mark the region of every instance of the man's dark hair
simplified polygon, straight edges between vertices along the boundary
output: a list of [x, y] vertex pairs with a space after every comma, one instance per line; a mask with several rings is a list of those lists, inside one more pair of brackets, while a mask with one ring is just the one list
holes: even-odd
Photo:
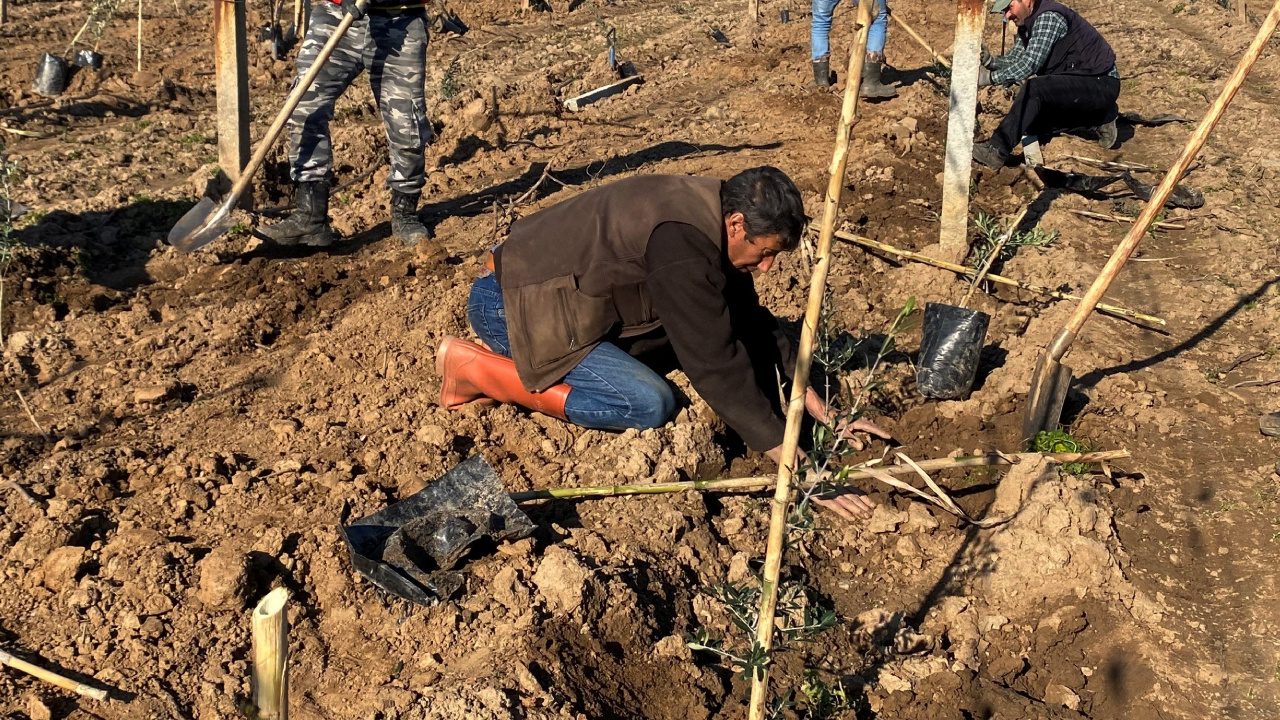
[[791, 179], [777, 167], [761, 166], [742, 171], [722, 184], [720, 195], [723, 216], [727, 216], [740, 211], [744, 217], [748, 241], [763, 235], [777, 235], [781, 237], [783, 249], [792, 251], [797, 246], [807, 220], [800, 193]]

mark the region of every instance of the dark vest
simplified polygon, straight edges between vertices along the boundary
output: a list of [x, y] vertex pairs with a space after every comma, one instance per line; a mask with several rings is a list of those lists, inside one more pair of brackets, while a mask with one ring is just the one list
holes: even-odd
[[646, 175], [616, 181], [583, 193], [514, 222], [507, 240], [494, 251], [495, 267], [503, 295], [511, 350], [523, 386], [530, 391], [541, 391], [557, 383], [611, 332], [623, 337], [638, 335], [660, 326], [645, 285], [645, 254], [652, 231], [663, 222], [679, 222], [694, 226], [719, 247], [722, 241], [723, 221], [719, 196], [721, 180], [688, 176]]
[[1031, 29], [1037, 17], [1046, 12], [1058, 13], [1066, 20], [1068, 29], [1066, 35], [1055, 43], [1038, 75], [1082, 75], [1095, 76], [1107, 74], [1116, 64], [1116, 56], [1108, 43], [1091, 24], [1071, 9], [1053, 0], [1040, 0], [1026, 21], [1017, 31], [1025, 46], [1030, 41]]

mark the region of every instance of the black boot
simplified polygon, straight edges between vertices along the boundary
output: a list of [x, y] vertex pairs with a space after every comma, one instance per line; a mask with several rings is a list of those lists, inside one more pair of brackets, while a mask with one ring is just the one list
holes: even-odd
[[973, 160], [987, 167], [994, 169], [999, 169], [1003, 167], [1007, 158], [1007, 153], [1003, 153], [989, 142], [974, 145], [972, 154]]
[[1113, 120], [1108, 123], [1097, 127], [1096, 130], [1098, 143], [1102, 148], [1110, 150], [1114, 148], [1118, 140], [1118, 130], [1116, 120]]
[[258, 228], [254, 234], [272, 243], [283, 246], [304, 245], [314, 247], [324, 247], [334, 243], [334, 237], [328, 223], [328, 211], [330, 188], [328, 179], [321, 181], [299, 183], [297, 187], [297, 199], [295, 209], [288, 218], [271, 226]]
[[409, 194], [395, 190], [391, 190], [391, 219], [393, 235], [399, 239], [406, 247], [415, 247], [420, 240], [432, 238], [431, 232], [419, 221], [416, 211], [421, 193]]
[[896, 97], [897, 93], [894, 87], [882, 83], [883, 62], [872, 58], [872, 54], [868, 52], [868, 58], [864, 61], [861, 84], [859, 91], [861, 97], [871, 99], [886, 99]]
[[818, 87], [823, 88], [830, 87], [831, 83], [829, 60], [812, 61], [813, 73], [813, 80], [808, 87]]

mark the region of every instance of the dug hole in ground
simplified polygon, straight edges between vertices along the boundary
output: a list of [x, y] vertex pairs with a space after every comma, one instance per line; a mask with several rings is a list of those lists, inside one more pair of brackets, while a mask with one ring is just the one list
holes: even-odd
[[[810, 215], [819, 216], [841, 95], [809, 90], [808, 14], [795, 5], [785, 25], [768, 2], [754, 31], [738, 2], [584, 2], [539, 13], [491, 0], [453, 6], [470, 32], [432, 38], [426, 89], [436, 129], [422, 211], [443, 252], [408, 251], [389, 235], [385, 133], [364, 78], [339, 101], [333, 126], [337, 176], [331, 215], [345, 242], [318, 253], [287, 253], [261, 246], [249, 232], [280, 214], [239, 212], [233, 232], [199, 252], [182, 256], [161, 241], [217, 169], [214, 68], [207, 6], [181, 0], [144, 6], [144, 70], [136, 72], [136, 24], [128, 7], [105, 27], [102, 70], [79, 69], [62, 97], [46, 104], [29, 90], [40, 53], [63, 50], [89, 11], [82, 2], [12, 1], [0, 35], [0, 141], [17, 169], [11, 198], [33, 209], [15, 223], [16, 252], [3, 271], [0, 470], [44, 503], [37, 508], [9, 489], [0, 491], [0, 647], [114, 692], [109, 702], [89, 701], [10, 670], [0, 671], [0, 715], [20, 719], [238, 718], [249, 695], [250, 608], [274, 586], [290, 589], [292, 718], [742, 718], [748, 686], [730, 660], [686, 645], [701, 630], [731, 651], [740, 638], [720, 584], [750, 587], [767, 531], [767, 494], [690, 494], [526, 504], [538, 531], [469, 563], [463, 595], [430, 609], [384, 598], [354, 572], [337, 528], [411, 494], [476, 452], [493, 464], [509, 491], [769, 474], [773, 465], [743, 447], [677, 372], [670, 377], [690, 398], [671, 424], [647, 433], [587, 431], [509, 406], [449, 413], [436, 405], [435, 347], [445, 335], [468, 336], [465, 300], [485, 249], [502, 238], [507, 221], [611, 180], [645, 172], [728, 176], [753, 165], [776, 164], [798, 182]], [[1201, 210], [1170, 210], [1114, 285], [1108, 302], [1166, 319], [1163, 329], [1101, 315], [1092, 318], [1067, 359], [1079, 378], [1066, 408], [1072, 436], [1097, 448], [1130, 450], [1109, 476], [1033, 463], [935, 474], [969, 516], [1012, 518], [983, 530], [871, 482], [859, 483], [880, 506], [867, 524], [846, 523], [821, 512], [784, 565], [836, 619], [833, 627], [774, 656], [774, 695], [795, 691], [787, 717], [978, 718], [1275, 718], [1280, 690], [1276, 570], [1280, 546], [1280, 446], [1257, 433], [1257, 413], [1280, 409], [1276, 233], [1280, 230], [1280, 47], [1270, 44], [1185, 180], [1207, 197]], [[999, 287], [969, 305], [992, 316], [975, 392], [963, 402], [924, 401], [913, 387], [919, 318], [883, 362], [869, 412], [915, 460], [989, 448], [1017, 451], [1021, 407], [1036, 359], [1074, 305]], [[852, 145], [841, 219], [852, 232], [914, 251], [937, 243], [947, 80], [895, 25], [887, 49], [898, 98], [862, 106]], [[1122, 111], [1202, 117], [1257, 28], [1258, 14], [1205, 2], [1083, 0], [1072, 6], [1104, 33], [1120, 59]], [[972, 211], [1007, 220], [1028, 203], [1051, 244], [1021, 248], [998, 272], [1055, 289], [1084, 290], [1127, 229], [1070, 212], [1137, 215], [1135, 198], [1036, 192], [1016, 166], [994, 172], [974, 166]], [[957, 304], [967, 288], [953, 273], [893, 262], [838, 242], [830, 282], [831, 325], [876, 346], [909, 298]], [[1116, 151], [1067, 135], [1042, 145], [1050, 166], [1087, 171], [1071, 155], [1168, 168], [1193, 128], [1176, 123], [1154, 128], [1123, 126]], [[252, 32], [271, 21], [268, 7], [249, 5], [252, 127], [260, 134], [280, 107], [294, 70]], [[811, 269], [795, 252], [756, 281], [764, 304], [793, 322], [802, 315]], [[559, 101], [607, 83], [605, 28], [646, 81], [573, 114]], [[940, 52], [952, 42], [954, 7], [904, 0], [893, 8]], [[282, 146], [254, 183], [254, 205], [267, 210], [293, 201]], [[994, 129], [1012, 98], [993, 88], [980, 92], [980, 137]], [[840, 7], [832, 40], [838, 59], [849, 48], [853, 8]], [[856, 389], [867, 371], [857, 358], [836, 378]]]

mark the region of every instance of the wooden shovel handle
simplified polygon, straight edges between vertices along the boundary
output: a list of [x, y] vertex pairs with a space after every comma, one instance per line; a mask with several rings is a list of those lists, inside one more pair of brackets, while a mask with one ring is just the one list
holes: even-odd
[[[337, 45], [353, 22], [353, 17], [345, 14], [329, 39], [319, 52], [306, 73], [301, 78], [290, 94], [249, 161], [232, 187], [229, 197], [237, 198], [242, 194], [278, 138], [289, 117], [296, 108]], [[367, 9], [370, 0], [360, 0], [358, 6], [362, 11]]]
[[1088, 290], [1075, 313], [1050, 346], [1049, 353], [1053, 360], [1060, 361], [1113, 280], [1142, 239], [1157, 215], [1237, 92], [1246, 76], [1280, 23], [1280, 0], [1276, 1], [1251, 44], [1245, 52], [1223, 89], [1188, 141], [1175, 165], [1169, 170], [1124, 239], [1113, 253], [1100, 274]]

